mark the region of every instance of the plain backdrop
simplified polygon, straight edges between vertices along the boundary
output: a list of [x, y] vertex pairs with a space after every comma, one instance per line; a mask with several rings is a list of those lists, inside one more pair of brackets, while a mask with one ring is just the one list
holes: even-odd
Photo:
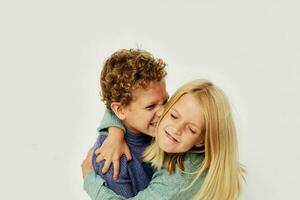
[[80, 200], [89, 200], [88, 195], [83, 191], [80, 165], [88, 149], [96, 140], [96, 129], [103, 114], [104, 108], [99, 96], [99, 75], [103, 61], [115, 51], [122, 48], [142, 48], [165, 60], [168, 72], [167, 84], [170, 95], [184, 82], [197, 78], [208, 78], [224, 90], [231, 102], [238, 132], [240, 160], [247, 166], [247, 183], [240, 199], [249, 200], [267, 200], [298, 199], [300, 194], [299, 190], [300, 158], [299, 137], [300, 65], [300, 1], [281, 0], [221, 1], [208, 0], [164, 1], [153, 0], [149, 1], [135, 0], [122, 1], [34, 0], [22, 1], [0, 1], [0, 124], [0, 160], [0, 199], [13, 200], [24, 199], [41, 200], [65, 199]]

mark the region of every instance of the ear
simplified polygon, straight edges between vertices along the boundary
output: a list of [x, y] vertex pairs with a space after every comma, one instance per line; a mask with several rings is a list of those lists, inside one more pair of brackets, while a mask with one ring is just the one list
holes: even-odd
[[124, 108], [122, 104], [119, 102], [112, 102], [110, 106], [112, 111], [113, 111], [116, 116], [121, 120], [124, 120], [125, 118]]
[[198, 141], [199, 142], [196, 142], [195, 146], [198, 147], [203, 147], [204, 145], [204, 138], [201, 136]]

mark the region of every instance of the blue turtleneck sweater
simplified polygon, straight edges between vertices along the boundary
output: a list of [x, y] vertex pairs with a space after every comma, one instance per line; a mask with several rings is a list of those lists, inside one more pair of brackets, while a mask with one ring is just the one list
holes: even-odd
[[[126, 130], [125, 139], [130, 149], [132, 157], [132, 160], [129, 161], [128, 162], [124, 154], [120, 159], [120, 172], [118, 180], [114, 181], [112, 177], [113, 177], [113, 166], [111, 165], [108, 172], [104, 176], [101, 172], [104, 164], [104, 160], [99, 164], [96, 163], [96, 154], [93, 155], [93, 166], [96, 173], [102, 177], [105, 181], [106, 186], [118, 194], [123, 196], [127, 198], [135, 196], [138, 192], [144, 190], [148, 186], [154, 172], [148, 163], [144, 163], [141, 157], [142, 153], [146, 147], [150, 144], [152, 137], [142, 134], [135, 134], [131, 133]], [[101, 146], [105, 139], [107, 134], [107, 129], [101, 131], [99, 136], [94, 146], [96, 149]]]

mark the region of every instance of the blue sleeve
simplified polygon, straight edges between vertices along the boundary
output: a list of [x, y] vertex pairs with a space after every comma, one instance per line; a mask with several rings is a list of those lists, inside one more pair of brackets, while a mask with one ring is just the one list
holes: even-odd
[[[98, 164], [96, 161], [96, 155], [94, 152], [92, 162], [95, 173], [104, 179], [105, 185], [117, 194], [122, 196], [126, 198], [129, 198], [134, 196], [133, 188], [132, 187], [132, 183], [128, 170], [128, 166], [126, 157], [123, 154], [120, 160], [120, 170], [119, 177], [117, 180], [113, 180], [113, 165], [110, 165], [110, 167], [107, 173], [103, 175], [101, 171], [104, 165], [104, 161], [103, 161]], [[105, 135], [101, 134], [100, 134], [94, 146], [94, 150], [100, 147], [104, 141], [106, 137]]]
[[105, 113], [99, 126], [97, 129], [98, 132], [103, 131], [109, 128], [110, 127], [116, 127], [122, 129], [125, 134], [125, 128], [120, 119], [111, 111], [107, 109], [106, 109]]

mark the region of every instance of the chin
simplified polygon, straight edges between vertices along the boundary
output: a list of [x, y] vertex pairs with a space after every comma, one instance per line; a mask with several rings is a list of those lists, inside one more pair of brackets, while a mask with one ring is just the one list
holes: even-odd
[[164, 152], [169, 153], [177, 153], [177, 152], [171, 149], [166, 148], [165, 150], [163, 149]]
[[167, 153], [171, 153], [168, 149], [160, 146], [161, 150]]
[[165, 145], [159, 143], [159, 146], [164, 152], [169, 153], [174, 153], [174, 151], [172, 149]]
[[151, 133], [147, 134], [148, 136], [155, 137], [155, 135], [152, 131]]
[[155, 137], [155, 129], [150, 129], [148, 133], [147, 134], [152, 137]]
[[149, 132], [149, 131], [145, 132], [142, 132], [146, 135], [152, 137], [154, 137], [154, 135], [150, 133]]
[[155, 129], [157, 128], [153, 127], [150, 126], [147, 131], [147, 132], [144, 133], [147, 135], [153, 137], [155, 137]]

